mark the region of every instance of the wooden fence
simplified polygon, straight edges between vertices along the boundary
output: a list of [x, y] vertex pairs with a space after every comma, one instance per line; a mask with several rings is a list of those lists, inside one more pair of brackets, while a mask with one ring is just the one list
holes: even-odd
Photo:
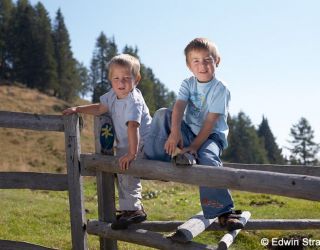
[[[111, 229], [110, 223], [115, 220], [115, 200], [114, 173], [120, 173], [117, 157], [101, 155], [98, 139], [102, 117], [95, 117], [95, 141], [96, 149], [94, 154], [81, 154], [79, 120], [79, 116], [42, 115], [0, 111], [0, 127], [27, 129], [43, 131], [55, 131], [64, 132], [66, 156], [67, 174], [16, 172], [0, 172], [0, 189], [17, 189], [24, 188], [41, 190], [68, 191], [69, 197], [72, 246], [75, 250], [88, 249], [87, 240], [87, 234], [100, 236], [100, 249], [107, 250], [117, 250], [117, 240], [125, 241], [161, 249], [217, 249], [216, 247], [189, 241], [204, 230], [223, 230], [215, 220], [207, 221], [199, 214], [195, 216], [185, 223], [181, 221], [149, 221], [130, 226], [125, 233]], [[187, 168], [173, 167], [170, 163], [140, 159], [134, 162], [126, 174], [157, 180], [165, 180], [183, 183], [220, 188], [229, 188], [251, 192], [273, 194], [316, 201], [320, 201], [320, 195], [317, 191], [320, 185], [320, 167], [308, 167], [248, 164], [224, 164], [225, 168], [215, 168], [197, 165]], [[248, 220], [244, 230], [287, 230], [320, 229], [320, 220], [314, 219], [279, 220]], [[82, 178], [87, 175], [96, 176], [97, 180], [98, 204], [98, 213], [100, 217], [96, 220], [86, 221], [85, 215]], [[29, 243], [0, 240], [0, 249], [50, 249]], [[184, 226], [190, 231], [191, 236], [183, 243], [171, 239], [157, 232], [173, 232]], [[240, 230], [228, 232], [219, 243], [218, 249], [227, 249], [230, 245]]]
[[[17, 189], [26, 188], [36, 190], [69, 191], [69, 199], [72, 243], [73, 249], [81, 250], [88, 249], [87, 244], [86, 223], [83, 199], [83, 190], [82, 177], [80, 173], [80, 143], [79, 120], [78, 116], [45, 115], [0, 111], [0, 127], [27, 129], [41, 131], [51, 131], [64, 132], [65, 138], [66, 161], [67, 169], [67, 174], [40, 173], [20, 172], [0, 172], [0, 189]], [[23, 242], [17, 242], [0, 240], [0, 249], [49, 249], [44, 247]]]

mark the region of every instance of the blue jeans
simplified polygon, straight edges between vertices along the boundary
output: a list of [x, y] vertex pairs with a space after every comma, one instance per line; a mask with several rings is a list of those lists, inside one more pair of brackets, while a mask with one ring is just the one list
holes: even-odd
[[[147, 158], [152, 160], [171, 161], [171, 156], [166, 153], [164, 149], [164, 145], [171, 131], [171, 119], [172, 111], [165, 108], [163, 108], [156, 111], [152, 121], [150, 134], [144, 145], [144, 152]], [[230, 211], [234, 206], [231, 195], [228, 189], [218, 189], [207, 187], [200, 187], [200, 201], [205, 218], [213, 218]], [[221, 153], [222, 149], [220, 145], [218, 137], [213, 134], [205, 141], [198, 151], [198, 163], [201, 165], [213, 166], [218, 167], [222, 167], [222, 163], [219, 157]], [[194, 139], [195, 136], [188, 125], [183, 120], [181, 126], [181, 131], [183, 139], [183, 146], [188, 147]]]

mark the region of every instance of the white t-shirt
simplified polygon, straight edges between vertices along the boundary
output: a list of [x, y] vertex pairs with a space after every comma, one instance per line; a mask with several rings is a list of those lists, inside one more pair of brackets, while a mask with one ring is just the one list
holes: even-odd
[[152, 119], [149, 113], [149, 110], [139, 89], [134, 88], [127, 97], [122, 99], [118, 99], [115, 93], [112, 89], [108, 92], [100, 97], [100, 102], [107, 107], [112, 118], [113, 124], [115, 129], [117, 144], [117, 148], [122, 149], [128, 149], [128, 140], [127, 125], [129, 121], [135, 121], [140, 124], [139, 130], [140, 136], [140, 147], [146, 139], [149, 133]]

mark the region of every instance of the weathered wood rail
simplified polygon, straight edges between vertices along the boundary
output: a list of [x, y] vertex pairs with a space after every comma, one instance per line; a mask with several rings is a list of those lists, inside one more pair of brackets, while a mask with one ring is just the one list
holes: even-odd
[[[166, 180], [196, 185], [200, 185], [218, 188], [227, 188], [258, 193], [263, 193], [281, 195], [289, 197], [300, 198], [317, 201], [320, 201], [320, 192], [314, 192], [320, 188], [320, 177], [302, 175], [278, 173], [252, 170], [246, 170], [223, 167], [224, 168], [213, 168], [209, 166], [199, 165], [194, 165], [187, 168], [173, 167], [171, 163], [139, 159], [133, 162], [131, 166], [125, 173], [129, 175], [144, 177], [157, 180]], [[81, 154], [81, 166], [84, 172], [89, 171], [100, 171], [112, 173], [122, 173], [118, 166], [118, 158], [116, 157], [98, 154]]]
[[[320, 219], [250, 219], [245, 226], [245, 230], [291, 230], [289, 231], [296, 230], [301, 230], [320, 229]], [[139, 224], [134, 224], [130, 226], [130, 229], [142, 229], [151, 231], [162, 232], [170, 232], [174, 231], [185, 222], [183, 221], [146, 221]], [[213, 222], [211, 225], [206, 228], [206, 231], [225, 231], [225, 228], [222, 228], [217, 222]], [[93, 224], [104, 223], [96, 220], [89, 220], [88, 223], [88, 228]]]
[[320, 167], [318, 166], [311, 166], [291, 165], [281, 165], [261, 164], [250, 164], [230, 163], [224, 163], [224, 167], [239, 169], [246, 170], [254, 170], [272, 172], [303, 175], [314, 176], [320, 177]]
[[31, 244], [26, 242], [22, 242], [5, 240], [0, 240], [0, 249], [5, 250], [56, 250], [58, 249], [49, 248], [34, 244]]
[[0, 127], [12, 128], [25, 129], [43, 131], [51, 131], [64, 132], [64, 121], [63, 116], [59, 115], [42, 115], [27, 113], [14, 112], [4, 111], [0, 111]]
[[60, 191], [64, 191], [68, 190], [68, 184], [67, 175], [63, 174], [42, 173], [26, 172], [0, 172], [0, 189], [28, 189], [43, 190]]
[[[127, 232], [111, 230], [110, 225], [115, 219], [115, 200], [114, 173], [124, 173], [119, 170], [117, 157], [101, 155], [98, 137], [103, 117], [96, 117], [95, 122], [95, 154], [81, 154], [79, 118], [77, 115], [68, 116], [52, 115], [45, 115], [0, 111], [0, 127], [49, 131], [64, 132], [65, 140], [67, 174], [18, 172], [0, 172], [0, 189], [18, 189], [25, 188], [39, 190], [68, 191], [69, 197], [71, 228], [72, 248], [77, 250], [88, 249], [87, 234], [92, 234], [100, 237], [100, 249], [107, 250], [117, 250], [117, 240], [125, 241], [161, 249], [227, 249], [234, 240], [239, 231], [228, 232], [217, 247], [200, 244], [189, 241], [204, 230], [224, 230], [215, 220], [207, 221], [202, 218], [200, 222], [194, 222], [191, 217], [190, 222], [174, 221], [149, 221], [130, 226]], [[174, 167], [169, 163], [139, 159], [134, 162], [126, 174], [142, 177], [153, 180], [164, 180], [196, 185], [200, 185], [219, 188], [229, 188], [251, 192], [273, 194], [316, 201], [320, 201], [320, 193], [316, 191], [320, 185], [320, 168], [295, 166], [246, 164], [226, 163], [224, 168], [215, 168], [197, 165], [187, 168]], [[266, 220], [249, 219], [244, 230], [291, 230], [320, 229], [320, 220], [316, 219]], [[98, 207], [99, 220], [86, 221], [85, 215], [82, 178], [86, 175], [94, 175], [97, 179]], [[51, 249], [30, 243], [0, 240], [0, 249], [40, 249]], [[176, 242], [157, 232], [173, 232], [180, 228], [189, 229], [192, 235], [186, 239], [187, 243]]]

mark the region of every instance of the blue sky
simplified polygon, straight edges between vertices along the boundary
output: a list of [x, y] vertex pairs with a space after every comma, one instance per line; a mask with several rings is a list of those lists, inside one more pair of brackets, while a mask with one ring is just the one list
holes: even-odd
[[[222, 60], [217, 71], [217, 77], [226, 81], [231, 91], [232, 98], [230, 110], [231, 115], [235, 115], [242, 110], [250, 117], [253, 124], [257, 126], [265, 115], [280, 147], [288, 146], [290, 127], [303, 116], [308, 120], [315, 131], [316, 141], [320, 143], [320, 117], [319, 112], [320, 72], [318, 68], [320, 56], [320, 1], [316, 0], [299, 1], [295, 0], [271, 0], [267, 1], [231, 0], [227, 1], [205, 0], [192, 1], [184, 0], [164, 0], [160, 1], [140, 0], [119, 0], [115, 1], [101, 0], [86, 1], [64, 0], [42, 0], [53, 21], [57, 9], [61, 8], [71, 39], [72, 51], [78, 60], [89, 66], [96, 40], [102, 30], [109, 38], [113, 35], [120, 51], [126, 44], [138, 47], [141, 60], [145, 65], [152, 68], [156, 76], [171, 90], [177, 92], [182, 80], [190, 75], [185, 65], [183, 50], [187, 43], [195, 37], [207, 37], [217, 44], [221, 54]], [[39, 2], [31, 0], [32, 4]]]

